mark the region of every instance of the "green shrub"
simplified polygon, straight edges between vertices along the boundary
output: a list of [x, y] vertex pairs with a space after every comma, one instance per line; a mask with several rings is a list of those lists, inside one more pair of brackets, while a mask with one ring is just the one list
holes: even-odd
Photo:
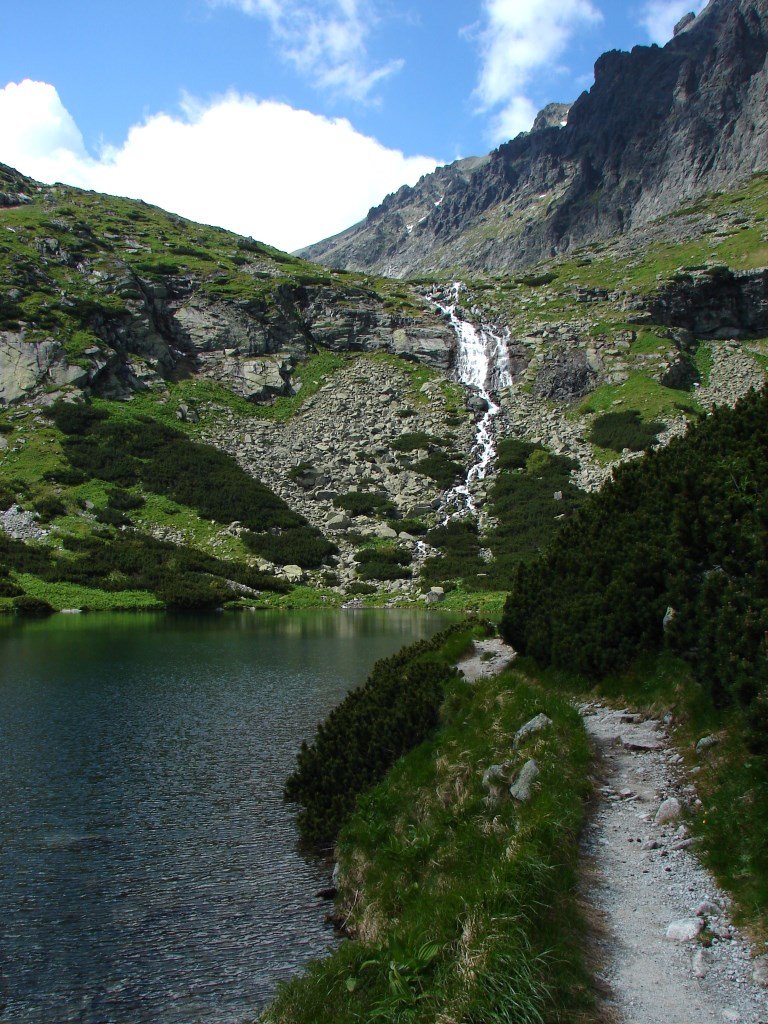
[[411, 554], [403, 549], [395, 547], [378, 547], [376, 548], [365, 548], [358, 551], [355, 556], [358, 566], [358, 574], [362, 579], [395, 580], [410, 577]]
[[210, 578], [191, 573], [186, 573], [166, 580], [156, 589], [156, 594], [169, 608], [179, 610], [202, 610], [221, 606], [225, 601], [233, 599], [234, 595], [225, 585], [222, 580]]
[[77, 486], [85, 482], [89, 478], [81, 471], [67, 467], [63, 467], [48, 471], [43, 474], [43, 479], [48, 482], [55, 483], [67, 486]]
[[53, 614], [55, 610], [49, 603], [43, 600], [27, 594], [22, 594], [13, 599], [13, 607], [16, 614], [25, 617], [43, 617]]
[[0, 510], [4, 511], [10, 508], [16, 501], [16, 495], [12, 489], [4, 484], [0, 484]]
[[327, 846], [332, 844], [342, 824], [354, 808], [358, 796], [381, 779], [400, 756], [426, 739], [436, 727], [445, 684], [455, 675], [455, 669], [440, 658], [440, 650], [450, 631], [406, 648], [392, 657], [378, 661], [364, 685], [350, 693], [319, 727], [314, 742], [302, 744], [296, 769], [286, 782], [286, 799], [302, 804], [298, 822], [302, 837], [314, 845]]
[[267, 532], [261, 533], [247, 532], [242, 535], [242, 539], [248, 549], [268, 560], [280, 565], [295, 564], [305, 568], [318, 568], [339, 551], [336, 545], [329, 541], [317, 530], [308, 526], [299, 526], [277, 532]]
[[446, 441], [436, 436], [423, 432], [409, 432], [401, 435], [391, 443], [392, 450], [405, 453], [417, 450], [428, 450], [435, 446], [440, 447], [445, 447]]
[[357, 491], [338, 496], [334, 500], [335, 506], [348, 512], [354, 516], [360, 515], [385, 517], [391, 515], [397, 510], [385, 494], [365, 491]]
[[442, 489], [447, 489], [455, 485], [463, 477], [464, 469], [458, 462], [442, 451], [434, 451], [412, 466], [414, 471], [430, 478]]
[[137, 510], [143, 508], [145, 504], [145, 499], [140, 495], [125, 489], [116, 487], [108, 490], [108, 508], [122, 512]]
[[24, 593], [23, 589], [4, 576], [5, 577], [0, 578], [0, 597], [7, 598], [12, 598], [20, 596]]
[[543, 449], [535, 449], [528, 457], [525, 464], [525, 469], [528, 474], [532, 476], [537, 476], [545, 472], [551, 464], [552, 460], [552, 453]]
[[109, 506], [105, 508], [101, 509], [95, 511], [94, 516], [95, 520], [102, 524], [119, 528], [123, 526], [131, 525], [131, 520], [121, 512]]
[[[749, 708], [767, 692], [765, 662], [768, 631], [768, 505], [768, 392], [746, 396], [734, 410], [720, 408], [666, 448], [619, 468], [604, 489], [589, 500], [561, 532], [546, 555], [515, 573], [502, 624], [504, 635], [516, 649], [544, 663], [598, 677], [624, 668], [644, 652], [654, 652], [666, 645], [690, 663], [701, 686], [715, 705]], [[662, 623], [667, 606], [677, 613], [665, 633]]]
[[376, 593], [377, 589], [375, 585], [361, 582], [355, 581], [346, 586], [346, 592], [351, 595], [358, 596], [364, 596]]
[[61, 498], [51, 495], [41, 496], [34, 504], [33, 507], [40, 517], [42, 523], [48, 523], [58, 517], [66, 514], [66, 507]]
[[540, 447], [529, 442], [515, 438], [503, 438], [497, 444], [497, 453], [496, 464], [497, 470], [512, 470], [525, 468], [529, 456]]
[[589, 438], [592, 443], [600, 447], [618, 452], [627, 449], [631, 451], [644, 451], [657, 442], [657, 435], [665, 426], [659, 422], [646, 422], [641, 419], [640, 413], [634, 410], [606, 413], [596, 418], [592, 425]]

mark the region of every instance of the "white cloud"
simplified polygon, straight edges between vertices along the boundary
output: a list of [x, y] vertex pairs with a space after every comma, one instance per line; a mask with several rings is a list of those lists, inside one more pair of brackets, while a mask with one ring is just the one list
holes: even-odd
[[544, 67], [553, 67], [580, 25], [596, 24], [603, 16], [590, 0], [483, 0], [484, 24], [481, 34], [482, 67], [477, 92], [483, 111], [494, 111], [492, 137], [494, 142], [500, 142], [530, 128], [537, 110], [526, 94], [526, 89], [535, 71]]
[[208, 0], [213, 7], [235, 7], [249, 15], [267, 20], [285, 58], [318, 86], [360, 101], [367, 101], [376, 85], [402, 68], [403, 60], [393, 60], [374, 68], [369, 67], [366, 40], [377, 20], [372, 0], [245, 0]]
[[708, 0], [651, 0], [644, 5], [641, 22], [645, 27], [652, 42], [664, 45], [673, 35], [674, 27], [685, 14], [691, 12], [699, 14], [707, 4]]
[[207, 103], [185, 98], [180, 116], [159, 113], [132, 127], [122, 145], [104, 148], [95, 158], [87, 153], [78, 128], [52, 85], [29, 80], [0, 89], [0, 160], [39, 180], [62, 182], [110, 194], [139, 198], [200, 222], [220, 225], [290, 251], [339, 231], [357, 221], [386, 194], [434, 169], [437, 161], [423, 156], [409, 157], [357, 132], [347, 119], [329, 119], [280, 103], [232, 93]]

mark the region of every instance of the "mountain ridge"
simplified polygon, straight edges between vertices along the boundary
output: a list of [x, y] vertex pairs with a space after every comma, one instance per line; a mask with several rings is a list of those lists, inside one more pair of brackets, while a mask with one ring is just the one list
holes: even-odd
[[570, 251], [589, 242], [635, 231], [710, 190], [733, 187], [768, 164], [768, 124], [763, 103], [768, 83], [768, 0], [710, 0], [708, 7], [664, 46], [635, 46], [631, 52], [609, 51], [596, 60], [594, 85], [569, 108], [566, 125], [546, 126], [516, 138], [467, 166], [459, 161], [422, 178], [414, 188], [403, 187], [370, 211], [364, 221], [300, 251], [302, 257], [337, 268], [380, 273], [401, 277], [430, 273], [512, 271]]

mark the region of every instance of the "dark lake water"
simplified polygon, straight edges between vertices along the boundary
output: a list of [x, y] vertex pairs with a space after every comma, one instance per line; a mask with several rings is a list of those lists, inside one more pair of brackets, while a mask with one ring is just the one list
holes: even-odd
[[282, 788], [300, 743], [351, 686], [362, 681], [375, 660], [443, 627], [445, 618], [412, 611], [265, 613], [186, 618], [140, 615], [59, 616], [44, 622], [0, 623], [0, 1020], [4, 1024], [197, 1024], [231, 1024], [252, 1019], [282, 980], [334, 945], [334, 936], [323, 921], [328, 908], [315, 894], [329, 883], [327, 866], [299, 856], [291, 809], [282, 802]]

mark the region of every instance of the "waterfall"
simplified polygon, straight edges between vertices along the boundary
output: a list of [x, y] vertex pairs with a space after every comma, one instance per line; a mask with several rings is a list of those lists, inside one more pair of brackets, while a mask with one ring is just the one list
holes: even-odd
[[445, 305], [438, 304], [438, 308], [447, 315], [456, 334], [458, 343], [457, 376], [461, 383], [477, 392], [486, 409], [478, 422], [466, 480], [448, 493], [446, 503], [455, 508], [458, 515], [475, 514], [476, 510], [471, 486], [485, 478], [495, 454], [495, 440], [494, 421], [502, 410], [494, 399], [494, 393], [512, 383], [506, 339], [486, 326], [478, 327], [467, 321], [461, 320], [457, 314], [461, 284], [457, 281], [452, 288], [452, 301]]

